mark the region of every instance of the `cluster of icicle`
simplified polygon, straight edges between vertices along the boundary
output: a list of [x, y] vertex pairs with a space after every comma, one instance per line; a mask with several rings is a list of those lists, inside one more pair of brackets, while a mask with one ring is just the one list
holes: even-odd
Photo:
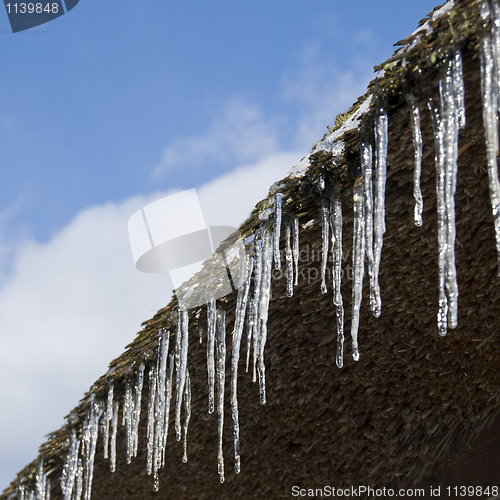
[[[237, 389], [238, 370], [243, 333], [246, 324], [246, 371], [252, 370], [254, 382], [258, 381], [261, 404], [266, 404], [265, 365], [264, 355], [267, 336], [268, 309], [271, 296], [272, 267], [281, 268], [280, 240], [282, 224], [285, 228], [286, 295], [292, 297], [299, 274], [299, 220], [292, 214], [282, 213], [282, 194], [275, 193], [273, 207], [261, 213], [262, 224], [241, 248], [239, 279], [231, 353], [231, 410], [233, 425], [235, 473], [241, 469]], [[430, 99], [427, 104], [433, 123], [435, 142], [438, 243], [439, 296], [437, 324], [441, 336], [458, 325], [458, 290], [455, 262], [455, 215], [454, 196], [456, 191], [459, 130], [465, 125], [464, 86], [461, 54], [457, 51], [442, 63], [438, 100]], [[385, 195], [388, 136], [388, 117], [382, 105], [378, 103], [375, 119], [374, 144], [366, 137], [361, 138], [361, 175], [354, 184], [353, 270], [351, 335], [353, 360], [359, 360], [358, 335], [365, 263], [368, 269], [370, 310], [377, 318], [381, 313], [379, 274], [385, 226]], [[152, 475], [155, 491], [159, 488], [158, 471], [164, 466], [171, 402], [175, 403], [174, 428], [176, 441], [183, 439], [183, 462], [187, 461], [187, 435], [191, 412], [191, 386], [188, 367], [189, 321], [188, 312], [179, 310], [173, 354], [169, 352], [170, 332], [163, 329], [158, 334], [158, 356], [148, 371], [149, 394], [147, 420], [147, 473]], [[104, 457], [109, 459], [111, 472], [115, 471], [119, 402], [115, 397], [113, 383], [109, 382], [106, 401], [100, 401], [92, 394], [79, 437], [76, 426], [69, 426], [68, 450], [60, 485], [65, 500], [90, 500], [96, 447], [99, 428], [103, 434]], [[500, 270], [500, 186], [497, 167], [499, 95], [500, 91], [500, 4], [482, 0], [481, 7], [482, 34], [481, 41], [481, 86], [490, 193]], [[332, 254], [333, 300], [336, 314], [337, 342], [336, 365], [342, 368], [344, 352], [344, 311], [341, 291], [342, 259], [342, 210], [338, 186], [325, 188], [325, 181], [320, 177], [322, 237], [321, 292], [327, 293], [326, 272], [329, 248]], [[218, 470], [220, 481], [224, 482], [224, 458], [222, 448], [226, 353], [226, 313], [212, 300], [207, 305], [207, 339], [208, 413], [218, 413]], [[126, 428], [127, 464], [138, 455], [138, 436], [145, 365], [139, 364], [132, 379], [126, 383], [122, 406], [122, 425]], [[420, 110], [413, 95], [408, 90], [405, 96], [409, 105], [414, 148], [414, 218], [416, 226], [422, 226], [423, 201], [420, 184], [423, 143], [420, 127]], [[21, 500], [50, 500], [50, 481], [43, 472], [43, 461], [39, 462], [35, 491], [28, 491], [24, 484], [19, 485], [17, 497]]]
[[43, 471], [43, 460], [40, 460], [37, 471], [35, 479], [35, 490], [28, 491], [25, 484], [21, 484], [18, 488], [17, 498], [20, 500], [50, 500], [50, 480], [47, 476]]

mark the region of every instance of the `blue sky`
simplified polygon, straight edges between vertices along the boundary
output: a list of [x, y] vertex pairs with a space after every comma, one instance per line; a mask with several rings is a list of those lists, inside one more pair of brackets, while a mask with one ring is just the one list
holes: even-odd
[[[163, 278], [142, 275], [134, 269], [126, 234], [127, 218], [140, 207], [168, 192], [196, 187], [215, 219], [233, 206], [224, 223], [237, 225], [266, 193], [268, 186], [302, 158], [340, 112], [346, 111], [365, 90], [375, 66], [391, 56], [394, 43], [412, 33], [420, 20], [436, 5], [432, 1], [286, 0], [242, 2], [185, 0], [125, 0], [110, 2], [82, 0], [71, 12], [47, 24], [12, 35], [6, 13], [0, 11], [0, 37], [2, 69], [0, 108], [0, 376], [16, 382], [1, 390], [2, 407], [13, 410], [0, 418], [0, 489], [4, 488], [22, 467], [34, 458], [44, 435], [63, 424], [63, 418], [139, 328], [141, 322], [169, 300], [168, 284]], [[35, 426], [28, 414], [33, 411], [40, 415]]]

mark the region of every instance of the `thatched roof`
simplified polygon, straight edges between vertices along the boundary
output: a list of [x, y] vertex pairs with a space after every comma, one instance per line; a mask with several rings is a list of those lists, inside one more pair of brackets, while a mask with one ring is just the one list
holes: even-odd
[[[217, 473], [217, 415], [207, 415], [206, 337], [200, 346], [197, 328], [207, 331], [206, 307], [190, 310], [189, 366], [192, 390], [192, 414], [188, 436], [188, 463], [182, 463], [182, 442], [175, 442], [172, 429], [166, 451], [166, 465], [159, 472], [160, 494], [175, 498], [289, 498], [294, 485], [307, 488], [359, 486], [411, 487], [424, 476], [442, 479], [447, 460], [466, 460], [464, 450], [500, 411], [500, 345], [496, 326], [500, 313], [500, 300], [493, 220], [489, 198], [482, 114], [479, 49], [480, 32], [479, 1], [460, 0], [428, 23], [434, 29], [414, 34], [402, 44], [408, 48], [383, 65], [384, 71], [370, 86], [371, 104], [367, 107], [365, 95], [337, 124], [339, 132], [331, 131], [302, 164], [310, 166], [276, 185], [282, 194], [285, 213], [299, 217], [301, 258], [299, 283], [290, 299], [286, 295], [284, 278], [273, 280], [265, 355], [267, 379], [267, 405], [260, 405], [258, 389], [240, 361], [238, 390], [242, 467], [240, 475], [234, 475], [232, 461], [232, 424], [227, 383], [224, 440], [226, 482], [219, 485]], [[377, 97], [382, 100], [389, 119], [386, 201], [386, 225], [380, 275], [382, 314], [376, 319], [368, 309], [368, 281], [365, 275], [359, 335], [360, 361], [354, 362], [348, 339], [343, 369], [335, 365], [337, 332], [330, 280], [327, 294], [321, 293], [319, 273], [322, 237], [321, 203], [326, 193], [339, 188], [343, 210], [343, 266], [342, 292], [345, 309], [345, 330], [348, 337], [350, 323], [353, 222], [353, 187], [360, 174], [360, 136], [372, 141]], [[438, 305], [436, 178], [434, 134], [427, 103], [432, 96], [439, 103], [440, 63], [457, 50], [462, 52], [467, 123], [460, 132], [456, 200], [456, 261], [459, 289], [459, 324], [444, 337], [439, 337], [436, 324]], [[78, 436], [89, 405], [89, 393], [105, 403], [109, 380], [113, 379], [115, 399], [120, 402], [120, 416], [126, 381], [133, 378], [140, 363], [156, 363], [159, 327], [164, 326], [175, 334], [177, 317], [175, 300], [149, 320], [122, 356], [111, 362], [109, 375], [98, 380], [70, 417], [68, 425], [54, 434], [41, 448], [45, 472], [51, 480], [51, 499], [62, 498], [59, 483], [67, 452], [69, 428], [76, 427]], [[111, 473], [102, 453], [102, 437], [98, 439], [92, 492], [93, 498], [153, 498], [153, 481], [146, 471], [148, 378], [144, 382], [138, 456], [126, 464], [124, 426], [119, 428], [116, 472]], [[420, 109], [423, 140], [422, 191], [424, 200], [423, 227], [413, 224], [413, 183], [414, 151], [409, 110], [403, 91], [410, 88]], [[11, 498], [20, 483], [34, 488], [38, 459], [22, 471], [0, 498]], [[247, 237], [263, 222], [258, 216], [274, 200], [270, 193], [239, 231]], [[218, 307], [226, 311], [228, 333], [233, 329], [236, 292], [218, 301]], [[365, 102], [366, 111], [351, 130], [347, 119]], [[320, 176], [325, 182], [324, 190], [317, 189]], [[226, 379], [231, 380], [228, 361]], [[228, 360], [231, 352], [228, 334]]]

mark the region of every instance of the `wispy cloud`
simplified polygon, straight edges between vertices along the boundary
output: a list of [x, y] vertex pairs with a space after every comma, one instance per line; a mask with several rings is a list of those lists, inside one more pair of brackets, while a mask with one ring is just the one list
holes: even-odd
[[277, 137], [277, 128], [273, 120], [265, 116], [261, 109], [256, 105], [245, 102], [239, 99], [231, 99], [224, 106], [220, 115], [215, 117], [213, 122], [207, 131], [203, 134], [182, 139], [170, 145], [165, 149], [162, 160], [153, 170], [153, 177], [158, 178], [166, 173], [179, 168], [184, 165], [198, 166], [207, 161], [215, 161], [225, 164], [239, 165], [243, 162], [250, 162], [279, 150], [280, 146]]

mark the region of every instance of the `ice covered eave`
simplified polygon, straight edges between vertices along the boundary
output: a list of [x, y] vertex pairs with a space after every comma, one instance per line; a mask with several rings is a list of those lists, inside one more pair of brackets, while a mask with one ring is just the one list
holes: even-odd
[[299, 178], [304, 176], [308, 171], [312, 164], [312, 157], [321, 150], [332, 154], [333, 160], [339, 159], [344, 154], [345, 145], [342, 138], [347, 132], [359, 128], [363, 117], [370, 111], [370, 106], [374, 96], [370, 93], [358, 108], [340, 127], [329, 134], [316, 144], [309, 155], [305, 157], [296, 165], [290, 170], [287, 176], [289, 178]]

